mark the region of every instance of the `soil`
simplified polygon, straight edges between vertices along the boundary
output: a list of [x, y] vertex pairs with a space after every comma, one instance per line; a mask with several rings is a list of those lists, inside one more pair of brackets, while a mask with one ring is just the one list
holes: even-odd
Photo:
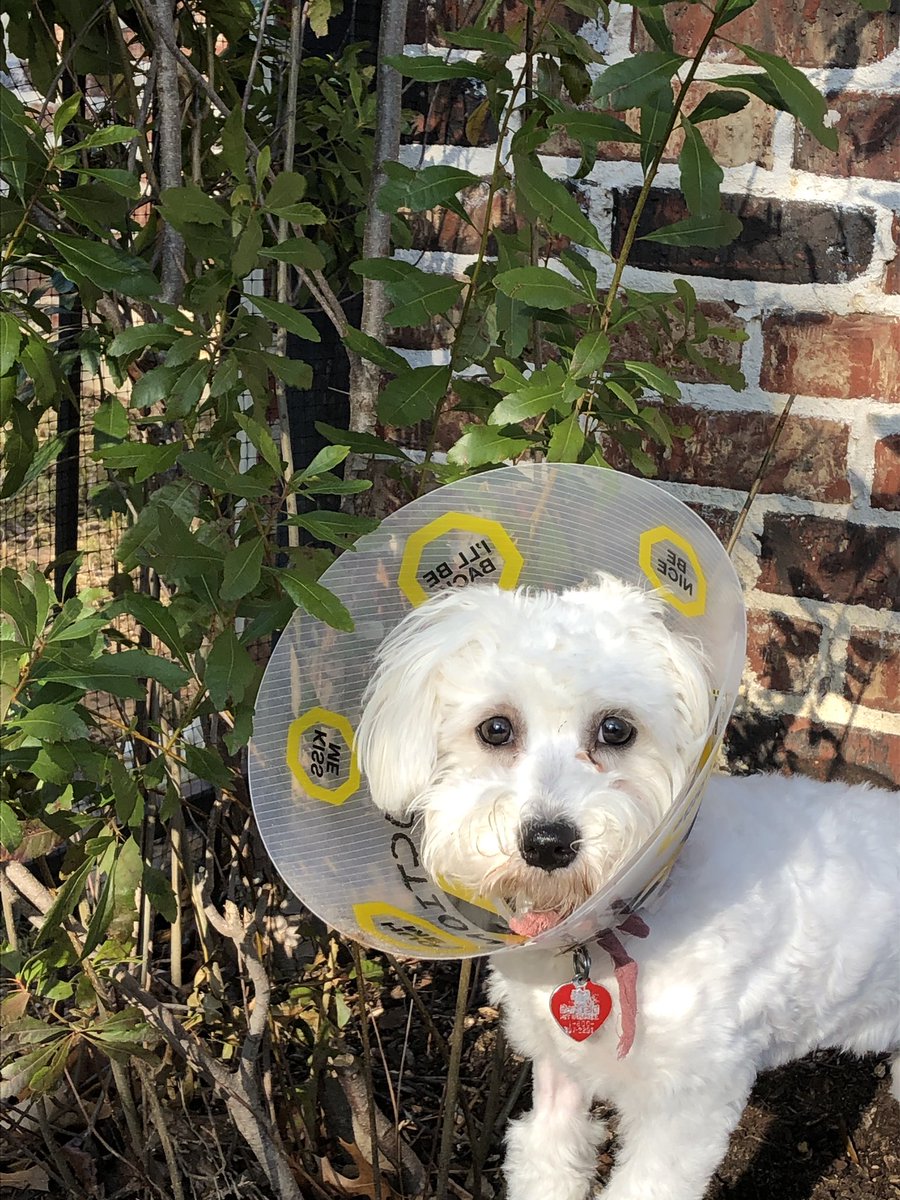
[[[900, 1200], [900, 1107], [889, 1093], [890, 1073], [886, 1055], [857, 1058], [828, 1050], [761, 1076], [704, 1200]], [[424, 1163], [431, 1159], [439, 1118], [446, 1068], [415, 1021], [407, 1035], [405, 1003], [397, 992], [387, 997], [380, 1023], [385, 1054], [394, 1075], [394, 1054], [405, 1044], [406, 1065], [399, 1103], [406, 1122], [405, 1134]], [[461, 1086], [480, 1130], [500, 1022], [492, 1008], [471, 1006]], [[425, 978], [422, 994], [442, 1031], [449, 1033], [454, 998], [455, 970], [437, 967], [431, 984]], [[525, 1064], [510, 1053], [503, 1072], [503, 1097], [520, 1088], [511, 1116], [530, 1108], [530, 1083]], [[501, 1172], [502, 1123], [497, 1124], [481, 1185], [484, 1199], [502, 1196]], [[461, 1200], [472, 1194], [473, 1180], [466, 1167], [471, 1157], [461, 1119], [451, 1189]], [[615, 1137], [599, 1158], [599, 1179], [606, 1178], [615, 1162]], [[599, 1108], [614, 1131], [616, 1114]], [[388, 1112], [389, 1097], [386, 1092], [378, 1097]], [[476, 979], [474, 995], [484, 997]], [[596, 1200], [602, 1200], [603, 1188], [596, 1188]]]

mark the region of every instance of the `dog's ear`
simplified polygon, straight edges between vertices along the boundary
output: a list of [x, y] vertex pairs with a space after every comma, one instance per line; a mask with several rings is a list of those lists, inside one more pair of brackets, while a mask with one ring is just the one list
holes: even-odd
[[437, 764], [440, 673], [441, 661], [454, 644], [452, 615], [458, 607], [451, 594], [413, 611], [391, 632], [379, 649], [373, 675], [363, 697], [363, 711], [356, 734], [356, 748], [361, 769], [365, 773], [373, 802], [392, 818], [406, 819], [414, 802], [432, 780]]

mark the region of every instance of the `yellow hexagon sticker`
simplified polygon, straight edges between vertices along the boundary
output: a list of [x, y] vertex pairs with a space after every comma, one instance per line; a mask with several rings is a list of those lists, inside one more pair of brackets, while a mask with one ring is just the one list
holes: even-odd
[[304, 790], [314, 798], [335, 805], [341, 805], [360, 788], [361, 776], [353, 747], [354, 731], [349, 721], [342, 715], [317, 706], [294, 720], [288, 728], [286, 752], [287, 765]]
[[698, 558], [691, 544], [682, 536], [665, 525], [660, 525], [643, 533], [640, 540], [639, 562], [644, 574], [661, 593], [663, 597], [686, 617], [701, 616], [705, 611], [707, 587], [705, 576]]
[[485, 579], [507, 589], [515, 587], [524, 564], [522, 556], [511, 537], [499, 522], [467, 513], [449, 512], [427, 524], [408, 537], [398, 577], [398, 586], [416, 608], [434, 594], [452, 588], [458, 588]]
[[417, 915], [411, 914], [390, 904], [378, 900], [355, 904], [353, 910], [360, 929], [371, 934], [380, 941], [389, 943], [406, 955], [455, 956], [476, 953], [480, 948], [477, 943], [447, 930]]

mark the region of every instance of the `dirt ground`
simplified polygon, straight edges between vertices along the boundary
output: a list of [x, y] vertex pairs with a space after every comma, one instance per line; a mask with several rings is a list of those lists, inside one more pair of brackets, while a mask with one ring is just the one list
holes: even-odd
[[[889, 1093], [889, 1069], [886, 1056], [857, 1059], [828, 1050], [760, 1077], [726, 1157], [707, 1193], [706, 1200], [900, 1200], [900, 1108]], [[406, 1065], [402, 1093], [398, 1098], [407, 1122], [406, 1133], [423, 1162], [428, 1162], [445, 1078], [441, 1063], [429, 1053], [427, 1043], [414, 1034], [405, 1037]], [[498, 1018], [492, 1009], [471, 1007], [462, 1081], [463, 1090], [474, 1113], [482, 1115], [496, 1043]], [[438, 968], [433, 983], [422, 991], [442, 1030], [447, 1027], [453, 1002], [452, 981]], [[503, 1093], [507, 1098], [519, 1086], [519, 1095], [511, 1110], [512, 1115], [530, 1108], [530, 1083], [520, 1061], [509, 1055], [504, 1072]], [[406, 1026], [406, 1005], [388, 997], [380, 1021], [386, 1056], [390, 1063], [398, 1046], [390, 1030]], [[499, 1121], [482, 1180], [482, 1197], [502, 1197], [500, 1170], [502, 1135]], [[467, 1145], [461, 1133], [454, 1162], [455, 1194], [463, 1200], [474, 1183], [466, 1169]], [[615, 1138], [599, 1159], [599, 1180], [613, 1169]], [[615, 1130], [615, 1114], [603, 1112]], [[603, 1190], [598, 1184], [595, 1200], [602, 1200]]]

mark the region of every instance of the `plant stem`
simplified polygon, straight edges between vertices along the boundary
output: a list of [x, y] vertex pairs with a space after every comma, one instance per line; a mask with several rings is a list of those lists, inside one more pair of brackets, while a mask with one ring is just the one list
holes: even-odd
[[365, 982], [363, 972], [362, 957], [358, 943], [351, 943], [356, 977], [360, 1014], [360, 1029], [363, 1057], [371, 1150], [371, 1161], [375, 1200], [382, 1200], [382, 1178], [381, 1174], [377, 1124], [372, 1072], [372, 1058], [368, 1024], [369, 1016], [365, 992]]
[[446, 1200], [453, 1145], [460, 1076], [460, 1067], [463, 1043], [465, 1017], [472, 972], [472, 959], [464, 959], [461, 963], [453, 1027], [450, 1043], [450, 1058], [447, 1083], [444, 1100], [444, 1111], [438, 1165], [438, 1177], [435, 1194], [436, 1200]]
[[688, 92], [705, 53], [716, 31], [720, 12], [728, 0], [719, 0], [709, 26], [673, 103], [673, 109], [658, 149], [649, 166], [634, 208], [616, 264], [600, 319], [600, 328], [603, 333], [607, 330], [612, 309], [625, 267], [637, 234], [638, 225], [671, 135], [675, 127]]

